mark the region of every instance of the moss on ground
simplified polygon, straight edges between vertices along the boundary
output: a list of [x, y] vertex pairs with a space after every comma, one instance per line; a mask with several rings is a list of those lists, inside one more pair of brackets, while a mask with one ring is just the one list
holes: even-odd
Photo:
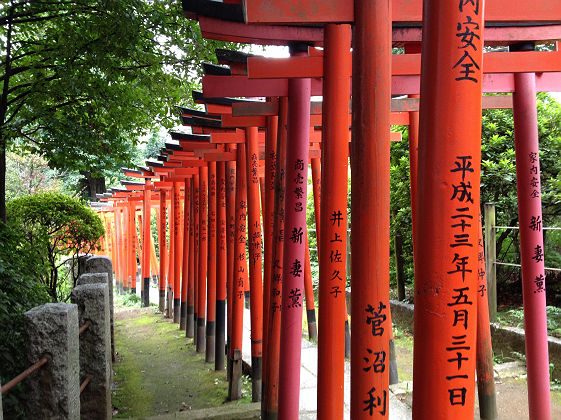
[[187, 339], [184, 333], [178, 329], [178, 325], [165, 319], [151, 308], [148, 309], [128, 311], [126, 319], [120, 319], [116, 314], [115, 335], [117, 358], [114, 368], [115, 373], [113, 399], [115, 418], [140, 417], [220, 406], [224, 404], [238, 404], [251, 400], [246, 397], [239, 402], [226, 402], [228, 385], [225, 371], [218, 372], [214, 370], [214, 364], [205, 363], [203, 354], [196, 353], [191, 339]]

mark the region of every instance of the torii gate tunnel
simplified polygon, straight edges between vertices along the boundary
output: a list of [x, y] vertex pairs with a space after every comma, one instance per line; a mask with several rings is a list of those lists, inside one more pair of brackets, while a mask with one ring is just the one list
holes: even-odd
[[[204, 105], [205, 111], [179, 107], [181, 122], [191, 132], [173, 132], [158, 158], [137, 169], [123, 169], [126, 175], [137, 179], [100, 197], [114, 205], [100, 210], [106, 225], [104, 247], [114, 260], [119, 291], [136, 290], [136, 253], [140, 262], [144, 305], [149, 305], [151, 277], [159, 283], [159, 308], [174, 320], [216, 370], [228, 369], [230, 400], [241, 398], [243, 305], [250, 307], [253, 401], [262, 401], [262, 418], [298, 419], [299, 413], [302, 316], [305, 309], [310, 337], [318, 339], [318, 419], [344, 418], [344, 355], [350, 356], [350, 418], [389, 418], [389, 383], [395, 379], [389, 292], [390, 141], [401, 141], [401, 134], [392, 132], [391, 125], [408, 125], [415, 268], [415, 314], [413, 419], [473, 419], [477, 370], [481, 419], [497, 419], [484, 268], [481, 264], [480, 177], [482, 108], [513, 108], [514, 116], [530, 419], [550, 420], [550, 402], [542, 231], [532, 221], [541, 220], [540, 174], [535, 92], [561, 90], [561, 54], [556, 45], [561, 36], [561, 2], [549, 0], [398, 0], [386, 1], [304, 0], [231, 1], [182, 0], [185, 17], [198, 20], [204, 37], [250, 44], [289, 46], [291, 58], [276, 59], [217, 49], [218, 65], [206, 64], [202, 92], [193, 92], [194, 102]], [[320, 267], [317, 324], [306, 223], [307, 189], [310, 164]], [[350, 221], [346, 210], [349, 162], [352, 194]], [[151, 226], [154, 209], [157, 221], [158, 261]], [[350, 313], [346, 305], [347, 276], [351, 279]], [[352, 245], [352, 261], [347, 274], [346, 248]], [[508, 46], [508, 51], [486, 52], [488, 46]], [[552, 44], [550, 51], [535, 51], [535, 44]], [[392, 47], [404, 47], [405, 54], [392, 54]], [[346, 244], [348, 223], [351, 227], [350, 244]]]

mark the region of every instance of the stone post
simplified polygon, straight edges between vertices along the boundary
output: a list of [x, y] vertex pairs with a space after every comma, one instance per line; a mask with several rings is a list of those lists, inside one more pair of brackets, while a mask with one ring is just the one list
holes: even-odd
[[92, 256], [85, 261], [83, 265], [83, 271], [80, 271], [80, 274], [87, 273], [87, 274], [96, 273], [107, 273], [108, 278], [107, 283], [109, 287], [110, 324], [111, 338], [111, 349], [112, 361], [115, 361], [114, 319], [113, 290], [113, 266], [111, 258], [104, 256]]
[[110, 283], [109, 277], [106, 272], [100, 273], [93, 273], [89, 272], [81, 275], [78, 279], [76, 285], [95, 284], [107, 284], [108, 288], [110, 319], [111, 350], [111, 358], [113, 363], [115, 361], [114, 336], [114, 317], [113, 294], [113, 285], [114, 284]]
[[80, 419], [80, 395], [78, 325], [78, 309], [76, 305], [63, 303], [48, 303], [32, 309], [24, 314], [27, 337], [27, 357], [30, 365], [45, 357], [49, 358], [47, 364], [31, 375], [27, 381], [28, 391], [26, 405], [26, 414], [28, 418], [41, 419]]
[[79, 315], [79, 322], [81, 327], [89, 321], [90, 325], [80, 336], [80, 377], [82, 382], [88, 375], [91, 380], [80, 396], [81, 418], [105, 420], [111, 418], [112, 414], [110, 382], [111, 372], [111, 359], [109, 309], [108, 288], [106, 284], [85, 284], [76, 286], [71, 293], [71, 302], [78, 305]]

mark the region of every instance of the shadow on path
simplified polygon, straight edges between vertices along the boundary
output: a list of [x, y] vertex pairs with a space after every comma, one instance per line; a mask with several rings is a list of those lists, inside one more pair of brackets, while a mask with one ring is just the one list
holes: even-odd
[[178, 325], [162, 317], [154, 307], [137, 309], [115, 307], [115, 336], [117, 356], [114, 366], [115, 375], [113, 396], [114, 418], [146, 417], [228, 405], [238, 405], [250, 401], [250, 395], [239, 402], [226, 402], [228, 384], [225, 371], [216, 372], [213, 364], [205, 363], [203, 354], [197, 354], [191, 340], [185, 337], [185, 333], [179, 330]]

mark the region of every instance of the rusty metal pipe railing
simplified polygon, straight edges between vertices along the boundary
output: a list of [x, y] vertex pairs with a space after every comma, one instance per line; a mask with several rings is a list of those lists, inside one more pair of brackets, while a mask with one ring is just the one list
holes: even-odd
[[80, 395], [83, 392], [86, 387], [90, 382], [91, 381], [91, 377], [90, 376], [86, 376], [86, 377], [80, 386]]
[[6, 393], [34, 372], [47, 363], [48, 359], [44, 357], [35, 363], [20, 374], [5, 384], [1, 388], [1, 393], [2, 395]]
[[91, 322], [90, 321], [86, 321], [79, 330], [79, 335], [81, 335], [87, 328], [91, 326]]

